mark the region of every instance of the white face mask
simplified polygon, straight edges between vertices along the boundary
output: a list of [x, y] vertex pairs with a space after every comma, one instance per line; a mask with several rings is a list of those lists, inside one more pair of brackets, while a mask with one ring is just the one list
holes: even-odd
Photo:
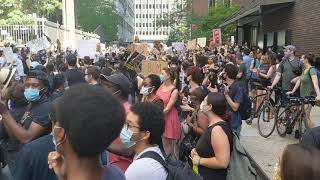
[[143, 86], [140, 91], [140, 94], [144, 96], [145, 96], [149, 95], [152, 91], [149, 90], [153, 87], [145, 87]]
[[204, 101], [202, 101], [200, 105], [200, 110], [201, 112], [205, 112], [204, 107]]

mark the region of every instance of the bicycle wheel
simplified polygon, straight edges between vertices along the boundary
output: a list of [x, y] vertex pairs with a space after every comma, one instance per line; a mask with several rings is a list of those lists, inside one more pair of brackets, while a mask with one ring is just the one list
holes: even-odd
[[303, 135], [306, 131], [308, 129], [307, 124], [307, 120], [305, 116], [301, 116], [301, 118], [299, 120], [299, 137], [300, 141]]
[[277, 112], [275, 118], [276, 124], [276, 128], [278, 133], [281, 137], [285, 137], [286, 135], [287, 128], [289, 125], [289, 123], [287, 119], [287, 112], [286, 114], [287, 108], [285, 108], [285, 109], [281, 111], [281, 109], [277, 110]]
[[275, 111], [273, 106], [268, 102], [264, 102], [258, 114], [258, 129], [259, 133], [262, 137], [267, 138], [273, 133], [275, 128], [276, 123], [274, 116], [275, 118]]

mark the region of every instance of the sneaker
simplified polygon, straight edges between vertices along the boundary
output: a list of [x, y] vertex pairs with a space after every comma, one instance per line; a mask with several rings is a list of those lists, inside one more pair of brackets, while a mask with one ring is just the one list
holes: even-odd
[[295, 138], [298, 139], [300, 138], [300, 134], [298, 130], [295, 130]]

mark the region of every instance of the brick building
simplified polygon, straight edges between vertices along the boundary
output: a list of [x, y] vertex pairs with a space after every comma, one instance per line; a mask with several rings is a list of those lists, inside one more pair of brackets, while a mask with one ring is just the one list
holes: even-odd
[[285, 45], [292, 44], [297, 47], [297, 54], [308, 53], [308, 52], [315, 53], [320, 53], [320, 0], [240, 0], [241, 11], [238, 14], [221, 25], [222, 26], [232, 23], [237, 23], [237, 43], [240, 44], [246, 43], [250, 46], [257, 46], [261, 48], [267, 48], [268, 46], [272, 46], [280, 48]]

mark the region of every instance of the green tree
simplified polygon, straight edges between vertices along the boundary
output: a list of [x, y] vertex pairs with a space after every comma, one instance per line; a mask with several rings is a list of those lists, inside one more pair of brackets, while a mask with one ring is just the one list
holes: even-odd
[[103, 30], [103, 32], [106, 36], [109, 41], [117, 40], [117, 23], [118, 17], [115, 6], [114, 1], [108, 0], [76, 0], [77, 16], [78, 28], [82, 29], [85, 31], [93, 32], [99, 25]]
[[55, 10], [62, 9], [62, 8], [63, 5], [61, 1], [57, 0], [22, 0], [21, 2], [21, 6], [25, 14], [31, 14], [36, 13], [38, 17], [47, 17], [51, 14], [52, 14], [57, 11]]
[[[165, 24], [169, 24], [173, 34], [169, 36], [168, 40], [168, 44], [175, 41], [183, 41], [201, 37], [205, 37], [210, 38], [213, 29], [220, 27], [218, 26], [231, 17], [236, 13], [239, 12], [239, 7], [234, 5], [230, 4], [230, 1], [217, 1], [216, 6], [209, 9], [209, 13], [204, 16], [200, 16], [193, 14], [191, 9], [192, 1], [190, 0], [186, 0], [183, 4], [179, 6], [171, 12], [165, 15], [164, 19], [160, 20], [159, 23]], [[222, 37], [223, 41], [229, 40], [230, 36], [234, 34], [236, 30], [236, 24], [232, 24], [222, 28]], [[195, 30], [191, 30], [192, 24], [195, 24], [199, 27]]]

